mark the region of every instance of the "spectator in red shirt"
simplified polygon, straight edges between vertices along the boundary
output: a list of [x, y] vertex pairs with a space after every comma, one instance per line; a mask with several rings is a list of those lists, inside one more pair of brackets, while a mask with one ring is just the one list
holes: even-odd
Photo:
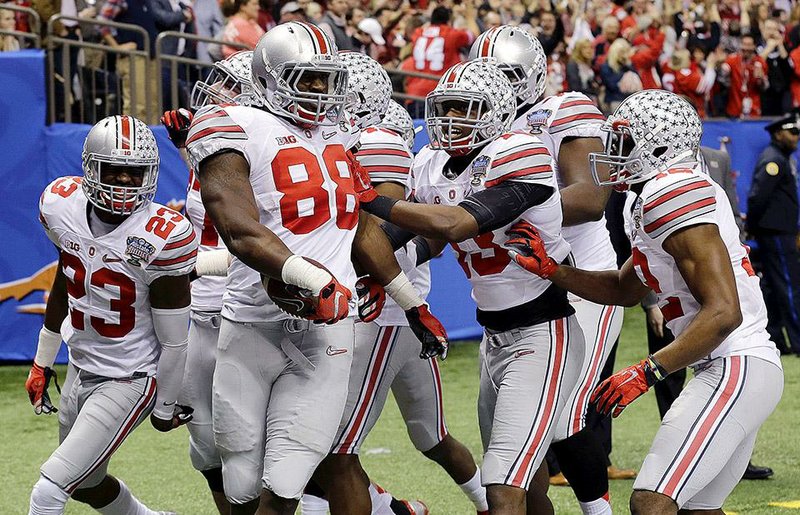
[[[674, 52], [669, 64], [670, 71], [673, 76], [672, 87], [673, 92], [686, 98], [695, 108], [701, 118], [706, 118], [706, 103], [709, 93], [715, 82], [716, 76], [715, 68], [717, 63], [717, 54], [713, 53], [699, 62], [692, 59], [689, 50], [681, 49]], [[667, 78], [665, 74], [664, 82], [666, 87]]]
[[656, 19], [646, 15], [637, 17], [639, 25], [624, 32], [634, 48], [634, 53], [631, 58], [632, 65], [640, 77], [644, 89], [656, 89], [661, 88], [661, 81], [656, 67], [663, 48], [665, 37], [664, 33], [659, 30]]
[[792, 104], [794, 108], [800, 107], [800, 45], [790, 52], [789, 57], [789, 64], [792, 70], [792, 74], [790, 78], [790, 84]]
[[650, 0], [633, 0], [630, 15], [624, 18], [621, 23], [621, 31], [626, 38], [630, 39], [627, 35], [628, 31], [641, 26], [640, 17], [646, 16], [651, 20], [651, 16], [648, 14], [651, 4]]
[[768, 88], [767, 69], [767, 64], [760, 56], [756, 55], [756, 49], [754, 37], [745, 34], [742, 38], [740, 52], [730, 55], [721, 66], [720, 82], [729, 87], [728, 100], [726, 114], [730, 117], [761, 117], [761, 106], [760, 93]]
[[[450, 25], [451, 12], [448, 8], [441, 6], [434, 9], [431, 15], [431, 21], [429, 25], [417, 28], [412, 39], [413, 52], [410, 58], [413, 66], [403, 66], [404, 69], [412, 69], [418, 72], [441, 76], [449, 68], [462, 60], [460, 53], [461, 49], [471, 45], [478, 30], [473, 2], [466, 2], [465, 18], [472, 31], [456, 29]], [[417, 96], [424, 97], [435, 88], [437, 80], [409, 77], [406, 82], [406, 93]]]

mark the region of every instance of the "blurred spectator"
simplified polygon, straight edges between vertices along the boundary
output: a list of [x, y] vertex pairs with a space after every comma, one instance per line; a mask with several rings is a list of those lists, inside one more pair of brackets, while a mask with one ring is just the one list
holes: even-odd
[[271, 0], [259, 0], [259, 12], [257, 20], [258, 25], [266, 32], [273, 28], [277, 25], [272, 14], [278, 12], [273, 7]]
[[623, 29], [623, 34], [633, 47], [634, 51], [631, 60], [633, 66], [640, 78], [644, 89], [655, 89], [661, 87], [661, 81], [657, 69], [658, 60], [664, 44], [665, 36], [659, 29], [659, 21], [647, 14], [636, 17], [638, 25], [627, 29]]
[[361, 45], [359, 51], [366, 54], [375, 59], [382, 53], [387, 41], [383, 38], [383, 29], [380, 23], [375, 18], [364, 18], [358, 24], [356, 34], [353, 38]]
[[762, 101], [762, 115], [767, 116], [775, 116], [783, 114], [788, 110], [790, 102], [790, 82], [792, 74], [792, 68], [789, 62], [789, 54], [784, 43], [784, 26], [776, 19], [769, 19], [764, 22], [762, 32], [763, 43], [758, 50], [759, 56], [767, 63], [767, 70], [768, 86], [761, 95]]
[[318, 3], [313, 1], [307, 5], [306, 10], [306, 15], [309, 21], [315, 24], [320, 24], [323, 14], [322, 6]]
[[603, 20], [601, 28], [601, 34], [596, 37], [593, 43], [595, 48], [594, 53], [594, 64], [595, 70], [599, 70], [600, 66], [605, 62], [610, 46], [616, 39], [620, 37], [620, 21], [615, 17], [609, 16]]
[[[716, 53], [710, 54], [707, 59], [698, 61], [692, 60], [692, 54], [688, 49], [675, 50], [668, 66], [674, 75], [672, 89], [676, 94], [684, 96], [695, 108], [701, 118], [706, 118], [706, 111], [705, 107], [708, 96], [716, 80], [716, 73], [715, 69], [718, 57]], [[694, 49], [700, 56], [705, 57], [701, 48]]]
[[354, 50], [353, 42], [347, 32], [346, 16], [348, 12], [349, 8], [347, 0], [329, 0], [327, 6], [327, 11], [322, 17], [319, 27], [326, 32], [334, 39], [338, 49], [341, 51], [348, 50]]
[[712, 3], [707, 13], [704, 5], [698, 5], [691, 12], [687, 9], [680, 13], [674, 15], [674, 22], [676, 29], [681, 35], [680, 47], [702, 48], [707, 55], [719, 46], [721, 39], [721, 20], [716, 5]]
[[631, 94], [642, 89], [642, 82], [638, 75], [631, 65], [631, 57], [634, 51], [626, 39], [618, 38], [610, 47], [606, 61], [600, 68], [600, 80], [605, 88], [604, 101], [606, 112], [613, 112], [624, 99]]
[[2, 31], [15, 31], [16, 27], [15, 12], [8, 9], [0, 9], [0, 51], [15, 51], [20, 49], [20, 43], [16, 36], [7, 34], [3, 34]]
[[566, 74], [568, 90], [583, 93], [597, 103], [599, 85], [592, 67], [592, 59], [593, 55], [592, 42], [587, 39], [583, 39], [575, 43], [572, 53], [571, 59], [568, 63], [566, 69]]
[[[210, 38], [216, 38], [220, 36], [225, 23], [219, 4], [218, 0], [194, 0], [192, 6], [195, 17], [195, 28], [198, 36]], [[211, 63], [215, 61], [209, 53], [208, 43], [198, 42], [196, 50], [197, 55], [197, 59], [204, 62]]]
[[753, 36], [747, 35], [741, 38], [741, 48], [738, 53], [730, 55], [721, 66], [719, 78], [720, 83], [728, 87], [728, 100], [726, 108], [726, 115], [734, 118], [741, 117], [757, 117], [761, 115], [761, 100], [760, 93], [769, 87], [766, 71], [767, 66], [765, 61], [756, 54], [755, 40]]
[[[406, 67], [418, 72], [441, 76], [448, 68], [461, 61], [460, 50], [472, 44], [477, 30], [474, 9], [472, 2], [466, 2], [468, 16], [467, 21], [471, 23], [470, 30], [462, 30], [453, 28], [450, 23], [452, 13], [448, 8], [441, 6], [435, 8], [432, 12], [429, 25], [417, 28], [412, 39], [413, 55], [407, 59], [410, 63]], [[436, 80], [413, 77], [409, 77], [406, 82], [406, 92], [411, 95], [425, 97], [436, 85]]]
[[500, 15], [494, 11], [489, 10], [482, 18], [482, 28], [484, 32], [488, 30], [502, 25], [502, 21]]
[[790, 76], [790, 83], [792, 107], [796, 108], [800, 107], [800, 44], [789, 53], [789, 63], [792, 73]]
[[[148, 0], [155, 20], [156, 29], [159, 33], [169, 31], [191, 34], [195, 34], [194, 23], [194, 14], [192, 8], [176, 0]], [[200, 78], [188, 76], [189, 68], [180, 64], [177, 68], [178, 76], [172, 75], [169, 61], [164, 60], [161, 69], [162, 93], [162, 109], [176, 109], [180, 107], [189, 107], [189, 90], [194, 81]], [[162, 40], [161, 47], [162, 54], [187, 58], [196, 58], [195, 41], [171, 37]], [[178, 98], [172, 98], [172, 80], [177, 81]]]
[[[346, 33], [352, 37], [356, 34], [358, 24], [367, 17], [366, 11], [360, 7], [354, 7], [349, 9], [345, 17], [346, 23]], [[357, 47], [360, 45], [354, 40], [353, 45]]]
[[[246, 45], [250, 49], [254, 49], [258, 41], [265, 32], [257, 23], [259, 11], [259, 0], [226, 0], [223, 6], [223, 14], [228, 17], [228, 21], [223, 31], [221, 40], [224, 42], [233, 42]], [[222, 56], [225, 58], [241, 50], [224, 44], [222, 47]]]
[[280, 16], [279, 23], [285, 23], [291, 21], [298, 21], [302, 22], [306, 21], [306, 17], [304, 9], [300, 5], [300, 4], [294, 1], [289, 1], [280, 10]]
[[650, 0], [634, 0], [631, 4], [631, 9], [630, 14], [621, 21], [621, 32], [628, 40], [628, 31], [635, 28], [642, 26], [641, 17], [646, 16], [649, 21], [653, 18], [649, 12], [652, 4]]
[[[105, 0], [97, 19], [136, 25], [146, 30], [150, 54], [146, 58], [124, 53], [117, 53], [117, 73], [122, 84], [123, 112], [130, 114], [149, 124], [157, 123], [156, 107], [149, 100], [156, 97], [160, 71], [154, 58], [157, 32], [153, 15], [145, 1]], [[139, 33], [126, 30], [118, 30], [103, 26], [100, 32], [105, 43], [115, 49], [129, 52], [133, 50], [145, 50], [145, 42]]]
[[545, 55], [550, 55], [555, 51], [558, 44], [564, 40], [564, 29], [561, 20], [557, 18], [554, 12], [541, 10], [537, 14], [539, 21], [539, 26], [535, 28], [534, 33], [542, 45]]

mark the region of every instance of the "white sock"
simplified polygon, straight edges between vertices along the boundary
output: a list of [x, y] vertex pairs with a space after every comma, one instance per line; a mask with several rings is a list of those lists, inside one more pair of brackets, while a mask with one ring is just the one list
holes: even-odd
[[371, 482], [369, 487], [369, 491], [372, 504], [372, 508], [371, 515], [395, 515], [391, 507], [392, 495], [379, 486]]
[[66, 504], [69, 498], [69, 494], [56, 485], [47, 478], [40, 476], [31, 493], [30, 502], [29, 515], [60, 515], [64, 513]]
[[123, 481], [118, 479], [120, 490], [119, 494], [116, 499], [107, 505], [101, 508], [97, 508], [97, 511], [103, 515], [158, 515], [158, 512], [149, 509], [136, 498], [132, 494]]
[[480, 469], [478, 469], [473, 477], [465, 483], [458, 485], [475, 506], [478, 512], [488, 511], [488, 504], [486, 496], [486, 489], [481, 485]]
[[327, 515], [329, 504], [327, 500], [323, 498], [308, 494], [303, 494], [300, 502], [302, 515]]
[[612, 513], [608, 492], [603, 497], [589, 502], [578, 502], [584, 515], [611, 515]]

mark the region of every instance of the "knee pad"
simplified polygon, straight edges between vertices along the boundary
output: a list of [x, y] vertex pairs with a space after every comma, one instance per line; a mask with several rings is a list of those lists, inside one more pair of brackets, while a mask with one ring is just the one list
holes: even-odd
[[69, 498], [69, 494], [54, 483], [40, 474], [40, 478], [34, 486], [31, 494], [29, 515], [55, 515], [62, 514]]
[[213, 468], [206, 470], [200, 470], [201, 474], [205, 477], [210, 490], [213, 492], [217, 492], [224, 493], [224, 485], [222, 473], [222, 468]]

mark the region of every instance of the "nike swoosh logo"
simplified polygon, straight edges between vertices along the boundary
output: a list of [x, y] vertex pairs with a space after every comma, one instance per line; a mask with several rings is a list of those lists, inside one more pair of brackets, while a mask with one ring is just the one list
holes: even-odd
[[335, 294], [334, 300], [334, 304], [336, 307], [336, 311], [335, 316], [339, 316], [338, 310], [339, 302], [343, 295], [340, 291]]
[[626, 378], [623, 382], [618, 385], [618, 388], [635, 379], [638, 375], [635, 370], [629, 370], [629, 377]]
[[348, 349], [340, 348], [335, 348], [332, 346], [328, 346], [326, 350], [326, 354], [330, 356], [334, 356], [346, 353]]
[[326, 133], [323, 132], [322, 134], [322, 138], [326, 140], [336, 135], [336, 132]]
[[120, 262], [123, 260], [120, 258], [116, 258], [110, 257], [106, 254], [104, 254], [101, 260], [105, 263], [111, 263]]

